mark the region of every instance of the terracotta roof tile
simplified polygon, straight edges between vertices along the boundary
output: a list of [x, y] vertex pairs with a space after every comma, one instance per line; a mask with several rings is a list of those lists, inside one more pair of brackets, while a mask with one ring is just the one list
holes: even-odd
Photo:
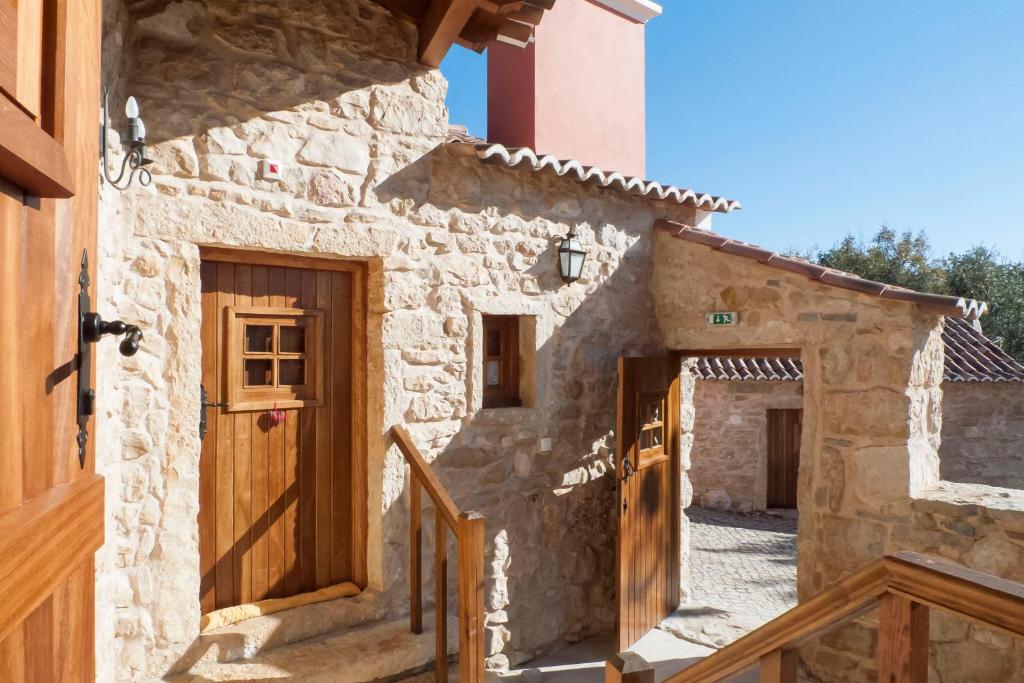
[[755, 260], [770, 267], [796, 273], [823, 284], [859, 292], [877, 297], [945, 308], [948, 314], [975, 319], [987, 312], [987, 304], [973, 299], [920, 292], [865, 279], [853, 274], [820, 266], [799, 258], [769, 251], [742, 241], [730, 239], [712, 232], [695, 228], [666, 220], [657, 220], [654, 228], [668, 233], [679, 239], [699, 244], [727, 253]]
[[507, 148], [500, 144], [485, 142], [456, 128], [451, 131], [447, 142], [450, 149], [459, 154], [475, 157], [485, 163], [503, 165], [513, 169], [521, 168], [536, 172], [546, 171], [584, 183], [631, 194], [653, 200], [665, 200], [709, 211], [725, 213], [742, 208], [738, 201], [659, 183], [614, 172], [607, 172], [595, 166], [586, 166], [574, 159], [563, 160], [550, 155], [539, 154], [528, 148]]
[[[942, 337], [945, 349], [944, 381], [955, 382], [1024, 382], [1024, 366], [1007, 354], [969, 322], [961, 318], [950, 316], [946, 320]], [[694, 376], [707, 380], [772, 381], [798, 381], [803, 379], [802, 361], [798, 358], [759, 358], [699, 357], [693, 369]]]
[[1024, 382], [1024, 366], [1001, 349], [968, 321], [958, 318], [947, 318], [943, 334], [943, 340], [945, 344], [945, 380], [961, 382]]
[[692, 372], [696, 377], [707, 380], [776, 381], [800, 381], [803, 377], [800, 358], [745, 358], [723, 357], [700, 357], [694, 367]]

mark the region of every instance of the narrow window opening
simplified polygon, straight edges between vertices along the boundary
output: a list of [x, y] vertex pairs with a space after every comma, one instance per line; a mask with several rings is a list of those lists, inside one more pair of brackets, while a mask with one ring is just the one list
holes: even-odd
[[493, 315], [482, 315], [484, 336], [483, 373], [484, 382], [483, 399], [483, 408], [513, 407], [522, 405], [519, 382], [519, 318], [515, 316]]

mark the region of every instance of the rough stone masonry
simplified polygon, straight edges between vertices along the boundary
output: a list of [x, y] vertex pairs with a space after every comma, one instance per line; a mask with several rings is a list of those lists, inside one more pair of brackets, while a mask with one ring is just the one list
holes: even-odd
[[[943, 319], [939, 311], [825, 286], [748, 259], [728, 255], [660, 233], [654, 239], [656, 306], [667, 346], [680, 349], [799, 348], [804, 370], [804, 412], [798, 492], [797, 582], [799, 599], [806, 600], [886, 553], [909, 549], [946, 558], [1015, 581], [1024, 580], [1024, 491], [939, 481], [938, 450], [942, 425]], [[1024, 676], [1022, 647], [1004, 636], [937, 613], [933, 615], [932, 664], [934, 678], [942, 683], [1016, 680]], [[806, 648], [801, 654], [815, 676], [827, 681], [876, 681], [877, 624], [874, 613]], [[704, 311], [738, 310], [740, 326], [705, 328]], [[683, 419], [684, 450], [694, 448], [692, 420]], [[693, 390], [683, 392], [684, 414], [693, 414]]]
[[[487, 519], [486, 652], [489, 666], [501, 668], [613, 627], [614, 481], [607, 473], [612, 462], [615, 360], [618, 355], [662, 352], [649, 286], [651, 225], [659, 216], [694, 223], [694, 209], [610, 192], [556, 177], [525, 175], [448, 154], [444, 78], [414, 62], [415, 29], [371, 1], [203, 2], [187, 1], [110, 7], [113, 24], [104, 59], [144, 108], [155, 165], [153, 186], [124, 196], [104, 195], [100, 274], [104, 313], [140, 324], [147, 332], [141, 352], [127, 363], [108, 353], [101, 360], [100, 462], [108, 482], [108, 537], [99, 559], [97, 635], [100, 679], [118, 681], [154, 677], [183, 666], [180, 658], [198, 634], [198, 387], [200, 376], [199, 244], [365, 260], [369, 265], [369, 585], [386, 592], [393, 617], [407, 610], [407, 467], [382, 435], [391, 424], [406, 424], [461, 508], [479, 510]], [[484, 313], [522, 315], [530, 332], [535, 384], [530, 402], [522, 408], [481, 410], [480, 317]], [[589, 252], [582, 279], [565, 287], [557, 274], [556, 243], [573, 227]], [[284, 180], [276, 184], [256, 177], [257, 162], [266, 157], [283, 162]], [[551, 451], [541, 451], [541, 438], [552, 439]]]
[[[742, 311], [747, 339], [800, 344], [808, 350], [808, 401], [817, 417], [804, 422], [814, 455], [801, 473], [800, 592], [805, 598], [885, 550], [910, 547], [935, 552], [1014, 578], [1021, 578], [1022, 514], [1016, 500], [945, 497], [932, 490], [941, 350], [932, 342], [940, 318], [907, 304], [878, 302], [790, 277], [769, 288], [758, 268], [651, 238], [658, 217], [706, 227], [708, 215], [687, 207], [599, 189], [566, 178], [509, 171], [448, 153], [444, 78], [415, 63], [416, 29], [369, 0], [139, 0], [121, 4], [108, 0], [104, 66], [116, 89], [139, 98], [149, 129], [155, 183], [126, 195], [102, 194], [99, 271], [100, 312], [143, 326], [147, 336], [138, 355], [125, 362], [104, 351], [99, 358], [97, 457], [107, 483], [107, 539], [96, 560], [98, 680], [141, 680], [174, 670], [199, 631], [198, 416], [200, 368], [199, 245], [214, 245], [361, 260], [369, 264], [368, 583], [388, 595], [392, 617], [406, 610], [407, 468], [383, 435], [390, 425], [404, 422], [462, 508], [479, 510], [487, 519], [486, 653], [490, 667], [501, 668], [612, 627], [614, 534], [612, 461], [615, 357], [741, 340], [704, 338], [703, 313], [722, 306]], [[535, 379], [532, 400], [522, 408], [483, 411], [480, 401], [480, 315], [517, 314], [529, 322]], [[564, 287], [556, 271], [555, 243], [573, 227], [589, 253], [582, 280]], [[997, 648], [972, 628], [948, 634], [963, 667]], [[837, 660], [858, 676], [870, 668], [865, 657], [846, 654], [856, 640], [816, 652], [815, 666]], [[268, 157], [284, 163], [282, 182], [259, 180], [255, 164]], [[692, 406], [683, 412], [683, 429], [693, 429]], [[807, 321], [801, 313], [844, 314]]]

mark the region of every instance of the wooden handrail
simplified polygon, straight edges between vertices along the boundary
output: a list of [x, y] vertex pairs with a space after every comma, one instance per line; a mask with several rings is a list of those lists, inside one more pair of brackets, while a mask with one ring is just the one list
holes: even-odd
[[426, 490], [434, 504], [435, 544], [434, 566], [435, 590], [435, 681], [448, 683], [447, 645], [448, 641], [447, 625], [448, 529], [456, 536], [459, 619], [459, 680], [474, 683], [483, 683], [485, 669], [483, 639], [484, 628], [483, 596], [485, 520], [476, 512], [460, 512], [449, 494], [413, 442], [407, 430], [401, 424], [391, 427], [391, 436], [409, 464], [412, 475], [410, 483], [410, 628], [413, 633], [422, 633], [422, 503], [421, 488]]
[[714, 683], [762, 664], [761, 682], [796, 683], [795, 650], [811, 640], [835, 629], [880, 604], [879, 680], [906, 683], [924, 683], [927, 677], [928, 631], [928, 608], [933, 607], [947, 611], [978, 624], [1024, 638], [1024, 585], [996, 577], [947, 561], [912, 552], [902, 552], [886, 556], [841, 581], [832, 588], [797, 606], [713, 654], [667, 679], [666, 683]]
[[455, 531], [458, 524], [459, 511], [452, 498], [429, 465], [414, 444], [405, 426], [397, 425], [391, 428], [391, 436], [409, 464], [415, 477], [423, 486], [433, 501], [436, 508], [444, 515], [449, 526]]

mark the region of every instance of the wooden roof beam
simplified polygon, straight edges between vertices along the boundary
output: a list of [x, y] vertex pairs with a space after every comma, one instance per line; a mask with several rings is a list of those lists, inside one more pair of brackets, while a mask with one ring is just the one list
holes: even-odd
[[495, 14], [485, 9], [478, 9], [460, 34], [458, 44], [481, 53], [489, 43], [496, 41], [520, 47], [526, 47], [533, 39], [535, 26], [539, 23], [543, 15], [543, 11], [531, 6], [524, 6], [506, 14]]
[[556, 0], [479, 0], [478, 4], [481, 9], [496, 14], [498, 14], [517, 11], [522, 8], [528, 6], [534, 7], [543, 10], [549, 10], [553, 8]]
[[459, 35], [467, 25], [477, 7], [477, 0], [431, 0], [424, 15], [420, 30], [419, 47], [419, 60], [422, 64], [433, 67], [438, 67], [451, 46], [459, 39]]
[[394, 14], [411, 18], [418, 23], [422, 21], [425, 8], [425, 4], [420, 0], [377, 0]]

